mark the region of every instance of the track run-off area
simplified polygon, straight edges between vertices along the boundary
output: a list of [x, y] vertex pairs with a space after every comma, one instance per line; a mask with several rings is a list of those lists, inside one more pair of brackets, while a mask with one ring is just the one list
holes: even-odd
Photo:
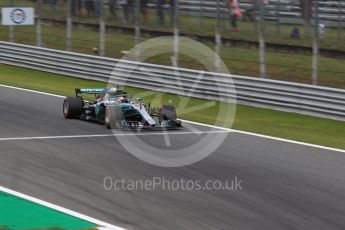
[[[60, 211], [73, 210], [70, 214], [94, 223], [98, 226], [117, 226], [127, 229], [244, 229], [345, 229], [345, 151], [232, 130], [212, 127], [187, 121], [185, 129], [168, 132], [113, 133], [102, 125], [76, 120], [65, 120], [61, 110], [63, 98], [55, 95], [10, 87], [0, 86], [0, 186], [43, 201], [42, 205], [53, 204], [50, 208], [61, 207]], [[129, 153], [119, 142], [118, 137], [130, 139], [135, 137], [147, 143], [155, 144], [159, 143], [166, 144], [166, 135], [174, 148], [182, 147], [197, 141], [206, 135], [220, 133], [227, 134], [226, 138], [213, 154], [198, 162], [184, 167], [170, 168], [156, 166], [143, 162]], [[197, 181], [204, 185], [209, 181], [216, 181], [224, 183], [236, 181], [239, 187], [228, 189], [205, 188], [199, 189], [174, 189], [170, 186], [147, 189], [136, 187], [112, 187], [105, 183], [108, 178], [125, 182], [138, 181], [163, 180], [168, 181]]]

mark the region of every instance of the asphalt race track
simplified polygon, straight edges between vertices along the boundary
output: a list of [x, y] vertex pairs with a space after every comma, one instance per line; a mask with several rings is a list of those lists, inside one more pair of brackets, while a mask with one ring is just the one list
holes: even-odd
[[[188, 166], [176, 168], [166, 168], [150, 165], [136, 158], [125, 150], [115, 137], [110, 136], [98, 137], [62, 138], [18, 140], [7, 140], [2, 138], [112, 134], [101, 125], [75, 120], [64, 120], [61, 110], [62, 98], [0, 87], [0, 185], [61, 206], [128, 229], [209, 229], [257, 230], [300, 229], [345, 229], [345, 153], [327, 150], [236, 133], [230, 133], [222, 145], [211, 155], [199, 162]], [[175, 191], [159, 189], [148, 191], [138, 190], [124, 191], [106, 190], [103, 185], [104, 177], [121, 178], [128, 180], [149, 180], [154, 177], [163, 177], [169, 180], [218, 180], [222, 181], [231, 180], [237, 177], [241, 182], [241, 190], [232, 191], [226, 190]], [[172, 146], [182, 146], [198, 140], [203, 135], [179, 133], [170, 136]], [[139, 138], [148, 143], [165, 143], [162, 135], [144, 135]], [[193, 126], [200, 131], [207, 127]]]

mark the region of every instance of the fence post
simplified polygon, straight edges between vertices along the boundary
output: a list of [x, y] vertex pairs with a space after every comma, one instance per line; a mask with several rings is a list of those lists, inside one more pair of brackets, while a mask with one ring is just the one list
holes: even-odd
[[67, 10], [66, 27], [66, 49], [67, 51], [71, 51], [72, 35], [72, 17], [71, 13], [72, 7], [72, 1], [70, 0], [68, 0]]
[[100, 56], [104, 56], [105, 54], [105, 29], [104, 12], [104, 0], [99, 0], [101, 5], [100, 6], [99, 22], [99, 26], [100, 32], [99, 30], [100, 35], [99, 40], [99, 54]]
[[311, 8], [311, 0], [300, 0], [304, 7], [303, 10], [304, 10], [303, 14], [304, 16], [303, 21], [304, 19], [304, 36], [306, 40], [309, 38], [310, 38], [310, 22]]
[[260, 74], [261, 78], [265, 78], [267, 77], [266, 68], [265, 49], [264, 30], [264, 24], [265, 8], [263, 2], [263, 0], [259, 0], [260, 13], [259, 14], [259, 28], [258, 32], [259, 42], [259, 49], [260, 67]]
[[216, 10], [217, 8], [216, 17], [215, 35], [215, 70], [218, 71], [220, 66], [220, 52], [222, 43], [221, 39], [221, 35], [220, 30], [221, 30], [220, 17], [220, 0], [217, 0], [216, 3]]
[[36, 44], [39, 48], [40, 47], [43, 45], [42, 38], [42, 34], [41, 17], [41, 2], [40, 0], [36, 0]]
[[313, 49], [312, 68], [312, 83], [313, 85], [317, 85], [318, 83], [318, 74], [319, 54], [319, 44], [320, 46], [319, 37], [319, 5], [318, 0], [315, 1], [314, 10], [314, 28], [313, 45]]
[[140, 50], [140, 35], [141, 37], [140, 30], [140, 0], [135, 0], [135, 48], [135, 55], [136, 61], [140, 61], [140, 55], [141, 57]]
[[176, 66], [176, 68], [179, 64], [179, 0], [175, 0], [174, 3], [174, 21], [173, 26], [174, 36], [173, 49], [174, 59]]
[[[9, 27], [9, 41], [13, 43], [14, 41], [14, 27], [15, 26], [11, 25]], [[14, 0], [9, 0], [9, 6], [14, 7]]]

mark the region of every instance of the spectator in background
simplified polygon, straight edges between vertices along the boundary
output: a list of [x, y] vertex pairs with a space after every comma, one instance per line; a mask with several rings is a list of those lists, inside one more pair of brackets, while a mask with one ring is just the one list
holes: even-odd
[[82, 14], [83, 0], [77, 0], [77, 6], [76, 6], [78, 14], [79, 15], [81, 16]]
[[172, 27], [174, 23], [175, 7], [175, 0], [171, 0], [169, 1], [170, 11], [170, 19], [171, 25]]
[[247, 10], [244, 13], [244, 19], [248, 18], [251, 21], [255, 21], [258, 14], [259, 14], [260, 8], [260, 1], [262, 1], [264, 5], [266, 5], [268, 4], [268, 0], [251, 0], [251, 7]]
[[145, 23], [149, 22], [148, 21], [148, 17], [147, 8], [148, 0], [140, 0], [140, 12], [143, 17], [144, 24]]
[[50, 0], [51, 8], [53, 15], [56, 15], [57, 11], [57, 1], [59, 0]]
[[242, 16], [241, 10], [240, 10], [238, 1], [236, 0], [225, 0], [225, 2], [228, 7], [230, 11], [230, 15], [231, 21], [232, 30], [236, 32], [239, 31], [237, 24], [238, 17]]
[[112, 16], [116, 17], [116, 10], [117, 0], [109, 0], [109, 11]]
[[121, 0], [120, 4], [121, 4], [123, 12], [123, 21], [126, 22], [128, 21], [128, 16], [129, 18], [128, 14], [129, 16], [128, 9], [128, 0]]
[[95, 15], [95, 4], [94, 0], [85, 0], [84, 2], [85, 8], [87, 12], [87, 16], [90, 17], [96, 16]]
[[313, 0], [300, 0], [301, 14], [303, 19], [307, 21], [310, 21], [311, 17]]
[[66, 7], [65, 6], [65, 0], [57, 0], [58, 5], [62, 8]]
[[76, 6], [77, 0], [70, 0], [71, 8], [71, 12], [72, 16], [76, 16]]
[[123, 21], [125, 21], [125, 5], [127, 1], [128, 0], [118, 0], [118, 2], [120, 6], [122, 9]]
[[295, 39], [300, 39], [300, 33], [299, 28], [295, 27], [294, 27], [290, 34], [290, 38]]
[[103, 15], [103, 10], [104, 6], [103, 5], [101, 5], [105, 3], [101, 0], [95, 0], [95, 4], [96, 12], [97, 17], [101, 17], [99, 16]]
[[158, 24], [160, 25], [164, 25], [165, 21], [164, 9], [165, 1], [166, 0], [157, 0], [157, 8]]
[[134, 22], [135, 18], [135, 0], [127, 0], [128, 2], [128, 4], [129, 8], [128, 6], [129, 12], [128, 10], [129, 16], [130, 19], [131, 17], [131, 21]]
[[124, 19], [124, 22], [128, 22], [130, 19], [133, 23], [134, 21], [134, 0], [123, 0], [122, 3]]
[[255, 21], [257, 14], [258, 10], [259, 12], [260, 5], [259, 7], [259, 2], [256, 0], [252, 0], [251, 3], [251, 5], [249, 9], [245, 10], [244, 14], [244, 18], [243, 18], [245, 21], [247, 17], [250, 21]]
[[313, 1], [315, 0], [300, 0], [301, 15], [304, 21], [305, 29], [304, 34], [306, 39], [310, 37], [310, 21], [312, 17], [312, 9]]

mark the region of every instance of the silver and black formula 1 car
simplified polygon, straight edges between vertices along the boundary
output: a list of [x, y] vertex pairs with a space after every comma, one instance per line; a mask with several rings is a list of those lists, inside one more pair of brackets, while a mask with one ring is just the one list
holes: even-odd
[[[67, 97], [63, 103], [63, 113], [66, 118], [76, 118], [89, 121], [93, 121], [105, 124], [105, 128], [159, 128], [174, 129], [182, 127], [180, 120], [177, 120], [176, 109], [171, 105], [164, 105], [159, 108], [151, 108], [150, 103], [148, 106], [142, 102], [142, 100], [138, 98], [134, 99], [131, 95], [119, 89], [114, 88], [106, 89], [80, 89], [75, 89], [76, 95], [75, 97]], [[92, 101], [87, 101], [83, 99], [83, 94], [94, 94], [96, 98]]]

